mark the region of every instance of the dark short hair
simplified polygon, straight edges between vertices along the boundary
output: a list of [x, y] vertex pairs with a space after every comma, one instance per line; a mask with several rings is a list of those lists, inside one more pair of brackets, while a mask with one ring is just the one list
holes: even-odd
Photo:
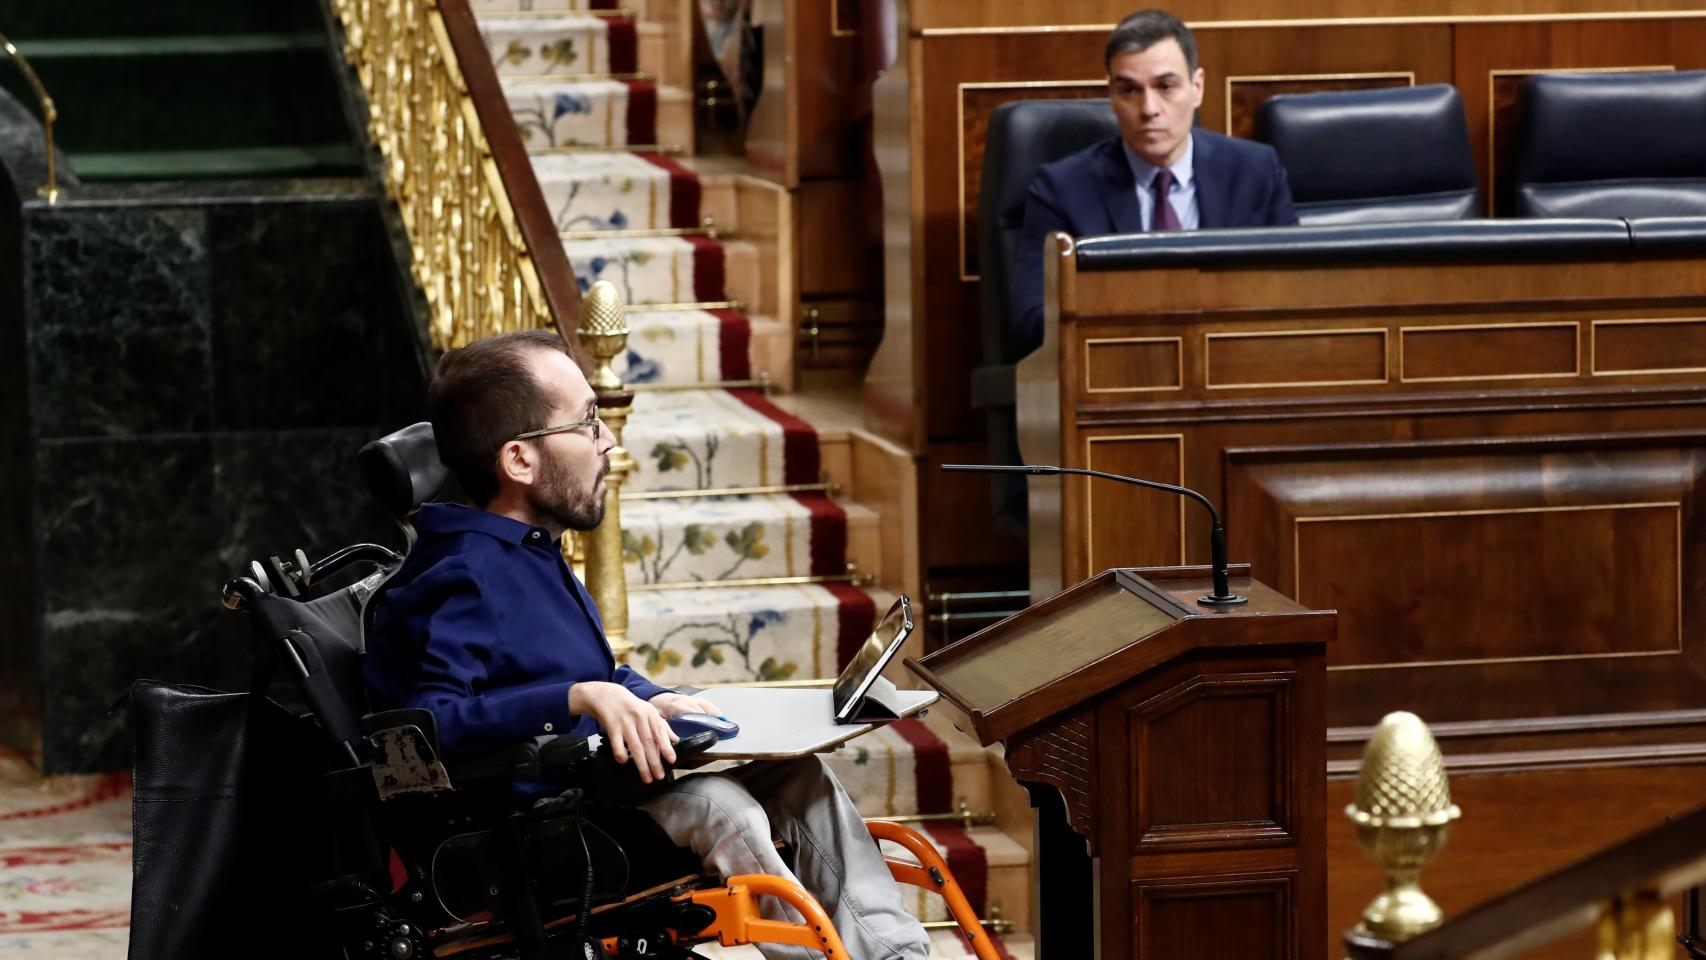
[[544, 389], [528, 368], [527, 355], [540, 349], [568, 353], [563, 338], [551, 330], [530, 330], [496, 335], [446, 352], [428, 389], [428, 410], [441, 460], [454, 475], [473, 504], [483, 507], [497, 495], [496, 457], [504, 444], [520, 433], [543, 428], [553, 406]]
[[1185, 57], [1188, 68], [1193, 74], [1198, 66], [1198, 55], [1193, 33], [1176, 15], [1161, 10], [1149, 9], [1131, 14], [1121, 21], [1110, 35], [1105, 48], [1105, 68], [1110, 68], [1112, 59], [1117, 55], [1143, 51], [1167, 39], [1176, 39]]

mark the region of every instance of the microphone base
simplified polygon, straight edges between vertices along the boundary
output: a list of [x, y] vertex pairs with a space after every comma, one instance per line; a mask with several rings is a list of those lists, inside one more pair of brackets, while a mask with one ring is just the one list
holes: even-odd
[[1231, 594], [1223, 596], [1211, 595], [1200, 596], [1197, 601], [1198, 605], [1213, 607], [1226, 607], [1243, 605], [1248, 602], [1247, 597]]

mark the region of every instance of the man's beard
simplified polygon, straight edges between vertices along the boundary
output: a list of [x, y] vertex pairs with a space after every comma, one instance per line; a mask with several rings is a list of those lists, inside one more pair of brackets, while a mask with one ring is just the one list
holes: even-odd
[[601, 457], [600, 469], [594, 482], [587, 491], [571, 490], [569, 472], [553, 457], [547, 456], [541, 462], [539, 479], [529, 492], [530, 507], [539, 515], [568, 530], [589, 531], [597, 527], [602, 520], [605, 510], [604, 498], [598, 491], [597, 479], [605, 476], [609, 469], [608, 457]]

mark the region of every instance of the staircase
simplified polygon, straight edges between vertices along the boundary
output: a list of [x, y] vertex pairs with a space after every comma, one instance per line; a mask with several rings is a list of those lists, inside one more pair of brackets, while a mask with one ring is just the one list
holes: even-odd
[[[796, 315], [789, 193], [747, 173], [742, 158], [695, 156], [694, 104], [690, 91], [693, 0], [646, 0], [621, 9], [601, 0], [472, 0], [479, 27], [580, 286], [608, 279], [624, 293], [631, 333], [617, 370], [639, 392], [622, 440], [638, 467], [624, 483], [622, 515], [634, 664], [661, 683], [775, 682], [833, 677], [906, 583], [902, 514], [913, 507], [880, 479], [911, 471], [909, 455], [863, 433], [857, 386], [801, 386], [792, 362]], [[1029, 838], [1028, 812], [997, 760], [949, 725], [933, 717], [899, 723], [846, 745], [828, 759], [867, 817], [1004, 809], [999, 824], [931, 820], [923, 827], [944, 853], [980, 915], [998, 914], [1025, 931], [1030, 898], [1028, 850], [1006, 831]], [[909, 907], [929, 921], [947, 918], [940, 900], [908, 889]], [[956, 932], [934, 931], [940, 957], [969, 956]], [[1028, 937], [1003, 937], [1003, 950], [1030, 955]], [[756, 956], [748, 947], [707, 955]]]

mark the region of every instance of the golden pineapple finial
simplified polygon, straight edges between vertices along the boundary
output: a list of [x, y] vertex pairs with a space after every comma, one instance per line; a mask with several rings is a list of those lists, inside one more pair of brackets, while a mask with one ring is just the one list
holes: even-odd
[[612, 361], [625, 350], [629, 329], [625, 316], [625, 307], [622, 296], [614, 284], [604, 279], [593, 283], [582, 299], [581, 317], [577, 336], [581, 345], [596, 363], [588, 382], [599, 395], [622, 390], [624, 384], [612, 367]]
[[1364, 909], [1358, 932], [1391, 941], [1403, 941], [1440, 924], [1443, 915], [1439, 907], [1418, 886], [1419, 871], [1441, 851], [1447, 839], [1450, 823], [1461, 815], [1452, 801], [1440, 749], [1425, 723], [1414, 714], [1399, 711], [1385, 716], [1364, 748], [1355, 801], [1345, 811], [1355, 825], [1358, 843], [1386, 872], [1388, 888]]

